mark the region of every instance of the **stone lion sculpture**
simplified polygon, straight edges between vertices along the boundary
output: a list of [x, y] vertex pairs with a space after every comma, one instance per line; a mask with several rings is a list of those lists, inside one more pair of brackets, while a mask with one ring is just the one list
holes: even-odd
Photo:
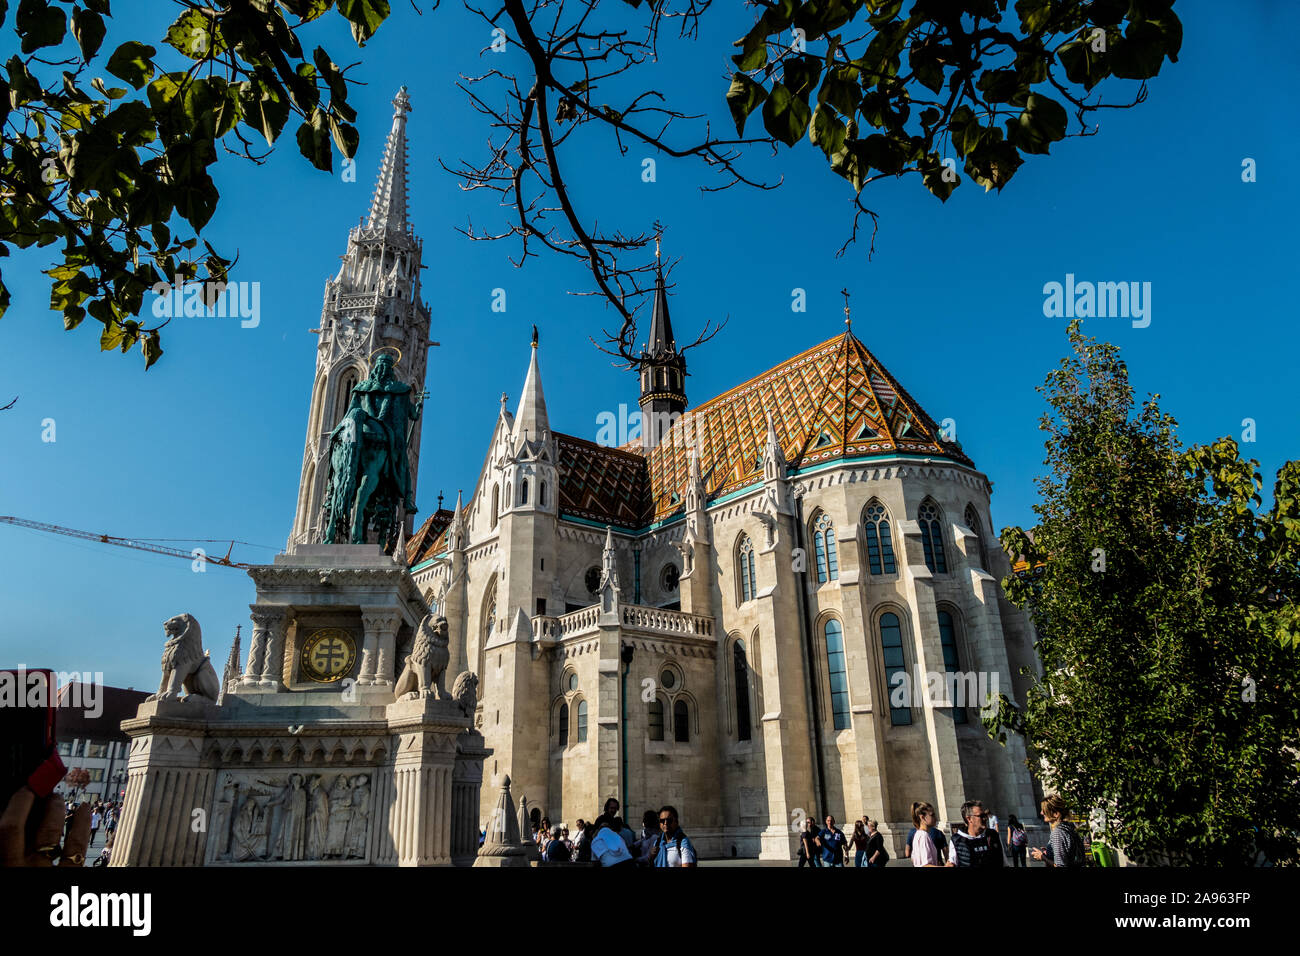
[[165, 700], [180, 698], [182, 689], [190, 696], [196, 696], [216, 702], [220, 692], [220, 682], [208, 656], [202, 645], [200, 625], [192, 615], [185, 613], [169, 618], [164, 624], [164, 630], [168, 637], [162, 656], [162, 678], [158, 692], [148, 699]]
[[448, 621], [440, 616], [435, 620], [431, 613], [424, 618], [417, 630], [412, 651], [406, 658], [404, 668], [397, 681], [394, 691], [397, 699], [411, 699], [429, 697], [442, 700], [448, 696], [443, 684], [443, 677], [449, 662]]
[[477, 676], [473, 672], [465, 671], [459, 674], [454, 683], [451, 696], [457, 703], [465, 716], [470, 716], [474, 713], [477, 703], [477, 690], [479, 681]]

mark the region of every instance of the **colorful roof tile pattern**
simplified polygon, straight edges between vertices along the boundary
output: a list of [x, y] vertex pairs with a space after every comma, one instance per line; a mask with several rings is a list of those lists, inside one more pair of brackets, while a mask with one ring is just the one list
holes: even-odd
[[452, 510], [439, 508], [418, 528], [407, 542], [406, 549], [408, 566], [413, 567], [424, 561], [436, 556], [446, 550], [446, 531], [454, 514]]
[[772, 413], [776, 434], [792, 471], [839, 459], [904, 453], [940, 456], [968, 465], [972, 464], [955, 444], [942, 441], [937, 425], [850, 331], [806, 351], [686, 413], [650, 455], [648, 465], [652, 500], [648, 521], [662, 520], [680, 508], [692, 449], [699, 454], [701, 471], [710, 499], [727, 494], [761, 480], [767, 413]]
[[[638, 441], [616, 449], [557, 432], [560, 513], [566, 516], [636, 530], [679, 512], [688, 477], [690, 449], [698, 449], [702, 474], [710, 500], [761, 481], [769, 411], [791, 472], [836, 460], [907, 454], [941, 457], [969, 466], [973, 465], [956, 444], [942, 440], [935, 422], [850, 331], [811, 348], [686, 413], [647, 458]], [[446, 550], [445, 531], [453, 513], [442, 508], [408, 542], [408, 562], [413, 566]]]
[[619, 448], [605, 447], [583, 439], [555, 432], [558, 451], [560, 512], [566, 515], [627, 528], [638, 528], [645, 524], [648, 506], [646, 461], [641, 454]]

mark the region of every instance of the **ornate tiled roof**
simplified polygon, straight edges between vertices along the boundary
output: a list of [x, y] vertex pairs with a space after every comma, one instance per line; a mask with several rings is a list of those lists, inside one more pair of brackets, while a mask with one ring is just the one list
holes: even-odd
[[446, 531], [454, 514], [452, 510], [439, 508], [418, 528], [406, 543], [407, 565], [412, 567], [441, 553], [446, 549]]
[[[637, 441], [623, 447], [607, 447], [576, 437], [554, 432], [558, 450], [559, 510], [565, 516], [631, 529], [640, 529], [680, 511], [689, 468], [688, 449], [698, 448], [701, 472], [710, 500], [760, 481], [769, 412], [791, 472], [836, 460], [896, 454], [913, 454], [945, 458], [968, 466], [972, 464], [956, 444], [941, 440], [937, 425], [850, 331], [811, 348], [686, 413], [647, 457]], [[446, 550], [445, 530], [453, 512], [443, 510], [430, 517], [408, 544], [408, 561], [412, 566]]]
[[558, 449], [559, 481], [560, 490], [559, 505], [562, 514], [627, 528], [637, 528], [646, 523], [648, 501], [646, 463], [644, 456], [632, 451], [599, 445], [581, 438], [555, 433]]
[[786, 360], [773, 368], [686, 413], [650, 455], [648, 465], [652, 502], [648, 518], [659, 521], [679, 509], [688, 473], [688, 452], [694, 447], [700, 456], [700, 469], [711, 499], [761, 480], [767, 414], [771, 412], [777, 436], [792, 471], [839, 459], [901, 453], [940, 456], [968, 465], [972, 464], [956, 445], [940, 440], [938, 426], [850, 331]]

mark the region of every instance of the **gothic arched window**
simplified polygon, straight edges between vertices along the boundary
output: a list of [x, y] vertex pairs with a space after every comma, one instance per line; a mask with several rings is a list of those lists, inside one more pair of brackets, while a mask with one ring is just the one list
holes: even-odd
[[754, 599], [756, 592], [756, 569], [754, 549], [751, 541], [748, 535], [742, 533], [737, 548], [737, 575], [740, 586], [740, 603]]
[[920, 526], [925, 562], [932, 573], [947, 573], [942, 528], [942, 516], [937, 506], [928, 499], [918, 509], [918, 522]]
[[520, 485], [520, 505], [528, 505], [529, 483], [527, 478], [522, 478]]
[[737, 740], [746, 741], [751, 740], [751, 718], [749, 694], [748, 660], [743, 640], [737, 639], [733, 645], [733, 661], [737, 732]]
[[588, 731], [588, 706], [586, 700], [580, 700], [577, 706], [577, 742], [582, 743], [587, 741]]
[[[956, 634], [952, 615], [947, 610], [939, 610], [937, 614], [945, 670], [946, 674], [955, 674], [961, 671], [956, 639]], [[954, 723], [967, 723], [967, 713], [964, 706], [954, 706], [952, 711]]]
[[497, 526], [499, 518], [499, 486], [494, 485], [492, 490], [491, 503], [491, 529]]
[[547, 486], [545, 480], [539, 483], [539, 496], [538, 503], [540, 507], [545, 507], [547, 503]]
[[822, 512], [815, 519], [813, 525], [813, 536], [818, 583], [838, 580], [838, 568], [837, 549], [834, 528], [828, 514]]
[[975, 535], [978, 548], [978, 559], [980, 569], [989, 571], [989, 561], [984, 538], [978, 514], [973, 505], [968, 505], [965, 511], [965, 522], [967, 526]]
[[664, 708], [663, 701], [657, 697], [648, 703], [648, 717], [649, 739], [653, 741], [664, 741]]
[[895, 558], [892, 543], [889, 514], [882, 504], [874, 498], [865, 509], [864, 516], [866, 543], [869, 568], [871, 575], [893, 574], [896, 570]]
[[569, 728], [569, 710], [567, 702], [562, 702], [559, 709], [558, 726], [558, 743], [561, 749], [568, 744]]
[[[891, 612], [886, 612], [879, 618], [879, 630], [884, 663], [884, 674], [886, 682], [886, 692], [889, 698], [891, 724], [895, 726], [910, 725], [912, 721], [911, 717], [910, 698], [911, 688], [907, 685], [908, 678], [903, 644], [901, 624], [897, 615]], [[903, 704], [896, 706], [894, 690], [900, 685], [896, 675], [901, 675], [901, 685], [904, 689]]]
[[674, 741], [679, 742], [689, 742], [689, 710], [685, 699], [679, 698], [673, 703], [673, 719]]
[[850, 724], [846, 665], [841, 623], [836, 618], [831, 618], [826, 621], [824, 628], [831, 698], [831, 706], [834, 728], [838, 730], [849, 728]]

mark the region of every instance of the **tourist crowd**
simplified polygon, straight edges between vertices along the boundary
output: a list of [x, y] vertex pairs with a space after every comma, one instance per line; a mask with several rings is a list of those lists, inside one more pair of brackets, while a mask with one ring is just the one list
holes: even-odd
[[[961, 806], [962, 824], [954, 824], [950, 838], [937, 826], [934, 806], [926, 801], [912, 803], [912, 826], [905, 841], [905, 855], [915, 867], [1004, 867], [1009, 859], [1012, 866], [1027, 867], [1026, 857], [1031, 851], [1033, 859], [1053, 867], [1071, 867], [1083, 865], [1085, 857], [1083, 842], [1073, 823], [1066, 819], [1068, 808], [1060, 796], [1052, 794], [1041, 803], [1041, 818], [1050, 828], [1049, 845], [1029, 851], [1026, 829], [1014, 815], [1009, 816], [1004, 835], [998, 820], [980, 800], [969, 800]], [[876, 820], [865, 817], [855, 821], [850, 837], [837, 825], [833, 816], [828, 814], [821, 828], [810, 818], [806, 819], [800, 835], [798, 867], [845, 867], [852, 848], [855, 867], [883, 867], [890, 859]]]

